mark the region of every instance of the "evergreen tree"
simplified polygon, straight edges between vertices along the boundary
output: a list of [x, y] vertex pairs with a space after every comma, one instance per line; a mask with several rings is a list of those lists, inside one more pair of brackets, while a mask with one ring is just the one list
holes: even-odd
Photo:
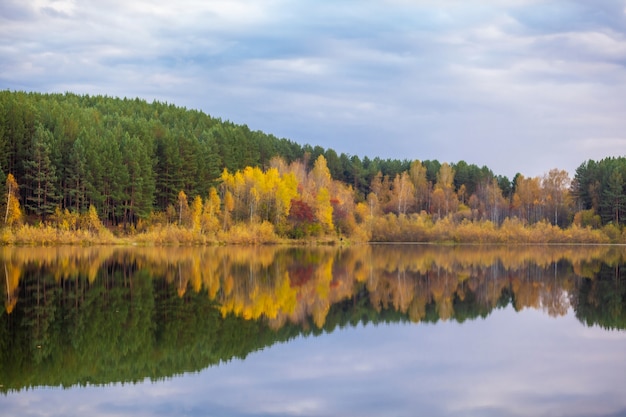
[[603, 212], [606, 220], [611, 221], [618, 226], [622, 222], [625, 216], [626, 204], [626, 193], [624, 189], [624, 180], [621, 172], [616, 168], [609, 174], [603, 194], [603, 202], [602, 207], [604, 208]]
[[199, 138], [198, 171], [198, 193], [205, 196], [209, 194], [211, 187], [216, 186], [221, 173], [222, 162], [220, 156], [217, 142], [214, 137], [207, 131], [203, 131]]
[[90, 153], [91, 145], [86, 137], [86, 133], [84, 131], [77, 140], [73, 144], [68, 159], [69, 163], [66, 167], [66, 178], [64, 182], [66, 183], [65, 207], [74, 209], [77, 212], [85, 211], [91, 204], [102, 201], [94, 195], [99, 191], [93, 186], [93, 172], [97, 168], [92, 164], [97, 161], [92, 161], [91, 170], [88, 170], [88, 153]]
[[129, 178], [128, 170], [124, 163], [119, 141], [111, 133], [105, 137], [98, 137], [96, 149], [98, 149], [102, 169], [96, 177], [96, 182], [98, 189], [102, 190], [102, 196], [103, 200], [100, 209], [101, 217], [104, 222], [109, 222], [117, 223], [122, 217], [124, 210], [122, 202], [127, 200], [125, 190], [128, 188]]
[[33, 213], [45, 220], [45, 217], [53, 213], [58, 203], [59, 197], [56, 188], [57, 177], [55, 168], [50, 159], [50, 144], [53, 139], [52, 133], [39, 124], [36, 129], [33, 139], [32, 152], [32, 158], [25, 162], [26, 174], [26, 179], [31, 192], [26, 198], [26, 208]]
[[123, 163], [128, 172], [128, 180], [125, 188], [123, 192], [124, 199], [122, 204], [123, 212], [122, 216], [124, 224], [131, 223], [135, 223], [140, 218], [147, 218], [152, 211], [155, 193], [155, 185], [154, 170], [149, 150], [145, 146], [138, 137], [125, 133], [120, 146], [123, 158]]
[[183, 187], [183, 182], [180, 173], [182, 162], [176, 144], [168, 135], [157, 139], [156, 146], [156, 168], [155, 172], [156, 184], [156, 196], [158, 209], [163, 210], [170, 204], [174, 204], [177, 200], [178, 194]]

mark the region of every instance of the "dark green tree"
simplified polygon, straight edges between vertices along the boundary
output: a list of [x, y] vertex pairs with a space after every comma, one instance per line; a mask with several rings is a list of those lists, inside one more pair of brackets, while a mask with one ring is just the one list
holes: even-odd
[[130, 136], [126, 132], [122, 138], [120, 147], [124, 164], [128, 173], [128, 180], [125, 188], [123, 192], [124, 199], [122, 203], [123, 214], [122, 215], [122, 220], [125, 225], [129, 223], [135, 224], [138, 219], [143, 218], [147, 218], [152, 211], [155, 197], [155, 183], [153, 161], [151, 157], [151, 153], [137, 136]]
[[610, 173], [603, 192], [602, 207], [603, 208], [602, 212], [605, 218], [617, 225], [624, 219], [626, 206], [626, 193], [624, 189], [625, 184], [622, 174], [619, 169], [615, 168]]
[[156, 182], [156, 190], [157, 206], [159, 210], [164, 210], [167, 206], [176, 202], [178, 193], [182, 188], [183, 182], [180, 176], [180, 171], [182, 164], [176, 144], [169, 136], [157, 138], [156, 147], [156, 170], [155, 174]]
[[56, 183], [57, 179], [56, 170], [50, 159], [51, 152], [50, 147], [53, 140], [53, 136], [51, 132], [39, 124], [36, 128], [33, 140], [31, 159], [25, 161], [26, 174], [25, 172], [26, 183], [25, 185], [29, 190], [29, 194], [26, 198], [26, 208], [32, 213], [44, 220], [48, 215], [52, 214], [57, 206], [60, 199], [56, 189]]
[[198, 172], [198, 178], [199, 178], [197, 190], [200, 196], [204, 198], [208, 195], [210, 188], [217, 185], [217, 181], [221, 174], [222, 161], [220, 156], [217, 142], [214, 137], [207, 131], [203, 131], [199, 138]]
[[126, 191], [129, 183], [129, 175], [127, 167], [125, 166], [119, 139], [110, 135], [107, 137], [100, 137], [98, 149], [101, 150], [99, 154], [101, 158], [102, 170], [98, 179], [99, 189], [102, 189], [103, 203], [100, 210], [102, 221], [118, 224], [121, 220], [124, 212], [124, 207], [123, 202], [127, 200]]

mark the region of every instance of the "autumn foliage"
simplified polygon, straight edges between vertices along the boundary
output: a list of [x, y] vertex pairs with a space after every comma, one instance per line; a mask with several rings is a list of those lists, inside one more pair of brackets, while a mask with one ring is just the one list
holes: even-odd
[[532, 308], [543, 309], [551, 315], [564, 315], [571, 304], [581, 301], [570, 295], [583, 278], [595, 279], [603, 264], [614, 266], [619, 265], [624, 256], [623, 248], [615, 246], [526, 246], [515, 250], [502, 246], [452, 248], [434, 245], [356, 245], [349, 248], [335, 248], [324, 246], [313, 248], [300, 248], [277, 246], [253, 246], [237, 248], [219, 246], [200, 248], [82, 248], [67, 246], [55, 248], [3, 248], [0, 255], [5, 265], [5, 310], [11, 314], [19, 296], [20, 281], [33, 264], [48, 269], [56, 283], [82, 276], [93, 282], [107, 268], [131, 260], [150, 276], [162, 279], [176, 286], [176, 292], [181, 299], [187, 292], [207, 294], [223, 316], [234, 315], [249, 320], [264, 318], [275, 330], [289, 324], [325, 328], [333, 306], [346, 302], [350, 305], [363, 296], [372, 310], [396, 310], [415, 322], [428, 320], [427, 313], [440, 320], [456, 319], [462, 321], [467, 313], [465, 301], [479, 304], [481, 309], [488, 312], [499, 305], [504, 294], [509, 296], [516, 309]]
[[[45, 94], [2, 91], [0, 95], [0, 186], [0, 243], [22, 242], [81, 241], [68, 235], [75, 227], [56, 221], [60, 212], [70, 224], [74, 217], [92, 217], [91, 206], [103, 227], [123, 241], [190, 244], [236, 241], [265, 241], [268, 223], [274, 231], [270, 240], [293, 239], [376, 241], [528, 242], [537, 241], [626, 242], [623, 223], [626, 216], [626, 156], [585, 162], [576, 169], [573, 179], [565, 170], [552, 169], [541, 176], [529, 177], [520, 173], [511, 179], [465, 161], [448, 163], [430, 160], [363, 158], [316, 146], [302, 145], [198, 112], [163, 103], [70, 94]], [[90, 225], [85, 232], [97, 238], [105, 235]], [[50, 228], [59, 230], [59, 238], [50, 238]], [[313, 220], [301, 211], [307, 207], [312, 210]]]
[[[18, 185], [12, 175], [7, 176], [5, 202], [5, 228], [0, 237], [0, 242], [45, 244], [87, 242], [96, 243], [122, 243], [130, 241], [146, 244], [202, 244], [224, 242], [243, 244], [275, 243], [285, 238], [305, 239], [346, 238], [355, 241], [391, 242], [395, 241], [426, 242], [523, 244], [534, 243], [599, 243], [626, 242], [626, 233], [620, 224], [602, 225], [602, 219], [591, 209], [574, 212], [567, 173], [553, 169], [543, 179], [518, 176], [510, 199], [505, 198], [495, 178], [480, 184], [470, 196], [463, 183], [457, 190], [454, 185], [455, 172], [449, 164], [441, 165], [434, 184], [427, 180], [425, 167], [418, 161], [413, 163], [410, 170], [397, 175], [393, 181], [380, 175], [375, 177], [366, 201], [358, 201], [354, 188], [332, 178], [324, 156], [320, 155], [309, 171], [300, 160], [287, 165], [281, 158], [274, 158], [266, 171], [251, 166], [236, 172], [223, 171], [220, 184], [211, 188], [205, 197], [197, 195], [190, 201], [183, 189], [179, 191], [176, 204], [163, 213], [155, 212], [129, 229], [106, 228], [93, 205], [83, 214], [57, 208], [45, 223], [21, 225], [22, 213], [19, 203]], [[572, 218], [568, 227], [562, 227], [565, 218]]]
[[115, 241], [166, 244], [202, 244], [220, 242], [273, 242], [283, 239], [374, 241], [500, 242], [626, 242], [624, 223], [626, 216], [626, 156], [583, 162], [571, 178], [568, 172], [556, 168], [534, 178], [518, 173], [511, 179], [465, 161], [451, 163], [434, 160], [363, 158], [316, 146], [299, 144], [206, 115], [164, 103], [62, 94], [46, 94], [0, 91], [0, 243], [30, 243]]

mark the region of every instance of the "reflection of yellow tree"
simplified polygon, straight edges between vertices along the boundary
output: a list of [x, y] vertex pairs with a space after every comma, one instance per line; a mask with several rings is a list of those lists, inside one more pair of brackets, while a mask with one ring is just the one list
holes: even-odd
[[409, 307], [408, 312], [409, 319], [413, 322], [417, 323], [423, 319], [426, 315], [426, 306], [430, 299], [429, 295], [424, 291], [425, 289], [421, 286], [416, 286], [415, 290], [415, 294]]
[[444, 271], [436, 270], [429, 278], [430, 286], [433, 297], [436, 304], [439, 317], [443, 320], [446, 320], [453, 316], [454, 311], [452, 303], [452, 299], [456, 288], [456, 279]]
[[[295, 309], [296, 299], [295, 291], [291, 289], [288, 275], [284, 274], [278, 276], [274, 276], [271, 282], [263, 282], [266, 281], [258, 276], [262, 272], [258, 270], [250, 270], [247, 279], [232, 279], [232, 290], [224, 292], [224, 297], [217, 297], [221, 305], [220, 309], [223, 315], [232, 314], [238, 315], [248, 319], [257, 319], [264, 316], [270, 319], [276, 318], [279, 313], [284, 313], [289, 314]], [[267, 283], [271, 285], [263, 285]]]
[[588, 276], [599, 269], [601, 264], [620, 265], [624, 260], [626, 249], [617, 247], [489, 247], [480, 249], [468, 247], [358, 245], [348, 248], [324, 247], [298, 250], [276, 246], [230, 247], [130, 248], [108, 247], [0, 248], [0, 264], [2, 268], [6, 310], [10, 313], [15, 306], [21, 271], [44, 268], [58, 281], [83, 277], [92, 282], [102, 276], [110, 280], [107, 272], [112, 264], [133, 265], [124, 269], [124, 279], [130, 278], [134, 270], [144, 270], [157, 279], [163, 279], [174, 286], [182, 297], [187, 291], [203, 292], [216, 301], [223, 314], [233, 314], [250, 319], [266, 318], [274, 329], [288, 323], [323, 327], [332, 305], [345, 300], [366, 296], [375, 310], [393, 309], [405, 314], [413, 321], [424, 320], [427, 311], [435, 311], [440, 319], [451, 319], [460, 313], [455, 310], [455, 301], [477, 303], [486, 311], [493, 309], [506, 291], [510, 291], [515, 309], [540, 308], [552, 315], [563, 315], [569, 307], [569, 294], [574, 292], [580, 276]]
[[12, 262], [6, 260], [4, 264], [5, 286], [6, 290], [5, 309], [7, 313], [11, 313], [15, 307], [18, 299], [19, 282], [20, 278], [21, 271], [19, 267]]

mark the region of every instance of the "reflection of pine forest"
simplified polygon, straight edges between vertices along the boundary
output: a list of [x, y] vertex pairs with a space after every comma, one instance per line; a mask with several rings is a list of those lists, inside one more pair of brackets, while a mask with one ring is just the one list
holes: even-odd
[[626, 157], [583, 161], [571, 179], [569, 173], [556, 167], [540, 177], [526, 177], [521, 172], [511, 179], [465, 161], [442, 163], [436, 160], [394, 160], [350, 155], [317, 146], [301, 145], [194, 111], [163, 103], [103, 97], [0, 91], [0, 243], [35, 243], [114, 242], [122, 237], [153, 243], [272, 242], [281, 239], [336, 239], [345, 237], [357, 241], [568, 242], [593, 243], [626, 242], [623, 224], [626, 213]]
[[5, 392], [36, 386], [66, 386], [161, 378], [210, 366], [297, 336], [329, 332], [338, 327], [387, 322], [435, 322], [441, 320], [465, 321], [487, 316], [495, 309], [510, 305], [516, 310], [527, 308], [540, 309], [553, 316], [564, 315], [571, 307], [581, 323], [613, 329], [626, 329], [626, 287], [623, 278], [626, 250], [620, 247], [488, 247], [378, 246], [360, 245], [348, 248], [220, 247], [192, 248], [115, 248], [111, 247], [1, 248], [0, 253], [4, 307], [0, 324], [0, 389]]

